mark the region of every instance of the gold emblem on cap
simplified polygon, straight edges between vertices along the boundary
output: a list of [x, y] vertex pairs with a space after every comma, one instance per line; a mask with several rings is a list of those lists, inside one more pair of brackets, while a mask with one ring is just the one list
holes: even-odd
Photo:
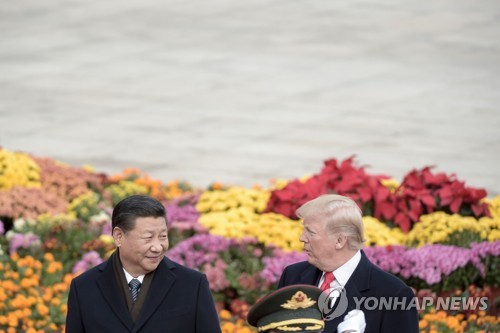
[[307, 308], [315, 304], [316, 302], [307, 296], [304, 292], [300, 291], [297, 291], [292, 297], [291, 299], [287, 300], [287, 302], [281, 305], [282, 308], [294, 310], [301, 308]]

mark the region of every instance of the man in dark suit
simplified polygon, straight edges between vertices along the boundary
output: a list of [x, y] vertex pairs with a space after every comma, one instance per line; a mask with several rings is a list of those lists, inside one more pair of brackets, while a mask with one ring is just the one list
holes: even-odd
[[135, 195], [122, 200], [114, 209], [112, 217], [112, 231], [117, 249], [107, 261], [74, 278], [71, 284], [68, 301], [68, 312], [66, 322], [66, 332], [71, 333], [139, 332], [144, 333], [170, 332], [197, 333], [220, 332], [218, 317], [205, 275], [175, 263], [165, 257], [168, 246], [166, 215], [164, 207], [158, 200], [145, 196]]
[[318, 286], [332, 297], [321, 306], [325, 317], [325, 333], [336, 333], [339, 325], [349, 311], [356, 309], [364, 312], [366, 326], [365, 333], [418, 333], [418, 316], [412, 290], [402, 281], [371, 263], [361, 249], [365, 240], [361, 211], [354, 201], [349, 198], [338, 195], [324, 195], [306, 203], [297, 210], [297, 216], [303, 218], [304, 229], [300, 239], [308, 256], [308, 261], [302, 262], [288, 266], [283, 272], [279, 283], [279, 287], [297, 284], [308, 284]]

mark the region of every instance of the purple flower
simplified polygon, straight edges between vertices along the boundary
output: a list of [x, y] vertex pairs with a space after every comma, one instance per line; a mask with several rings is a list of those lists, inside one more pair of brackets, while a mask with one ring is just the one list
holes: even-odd
[[0, 234], [4, 234], [5, 232], [4, 224], [2, 220], [0, 220]]
[[265, 266], [260, 275], [264, 280], [270, 284], [277, 283], [285, 267], [291, 264], [306, 260], [307, 260], [307, 256], [305, 253], [295, 252], [285, 252], [279, 249], [276, 249], [272, 257], [264, 257], [262, 260]]
[[364, 251], [371, 261], [382, 269], [395, 274], [399, 274], [405, 279], [416, 277], [421, 279], [430, 285], [438, 283], [458, 269], [462, 268], [468, 265], [472, 265], [480, 272], [482, 276], [485, 276], [485, 266], [481, 260], [487, 256], [500, 256], [500, 241], [490, 243], [486, 242], [477, 244], [475, 243], [471, 244], [471, 249], [454, 246], [450, 246], [437, 244], [426, 245], [420, 248], [413, 248], [407, 249], [402, 246], [372, 247], [365, 248]]
[[189, 196], [184, 196], [174, 199], [167, 204], [165, 206], [167, 213], [167, 218], [169, 222], [178, 221], [183, 221], [196, 222], [200, 215], [196, 209], [195, 206], [199, 198], [199, 195], [187, 195]]
[[103, 261], [98, 252], [94, 251], [90, 251], [83, 256], [82, 259], [75, 264], [72, 270], [73, 274], [78, 274], [82, 273], [91, 268], [103, 262]]
[[217, 292], [229, 287], [229, 283], [225, 275], [225, 270], [228, 266], [223, 260], [217, 259], [214, 265], [207, 263], [203, 266], [203, 270], [207, 277], [210, 287], [211, 291]]
[[101, 234], [106, 235], [112, 235], [112, 223], [110, 222], [108, 222], [102, 225]]
[[167, 252], [167, 255], [170, 259], [188, 267], [195, 269], [200, 269], [207, 263], [214, 263], [219, 257], [219, 252], [227, 251], [231, 245], [237, 242], [234, 240], [225, 238], [225, 237], [206, 234], [204, 235], [196, 235], [180, 242], [173, 248]]
[[12, 253], [16, 252], [21, 248], [28, 249], [32, 247], [40, 246], [41, 244], [40, 238], [36, 235], [32, 233], [20, 234], [22, 233], [14, 233], [10, 241], [9, 248], [10, 253]]
[[193, 230], [197, 232], [205, 232], [206, 230], [198, 221], [200, 215], [196, 209], [195, 206], [198, 200], [199, 195], [190, 195], [174, 199], [170, 203], [165, 206], [167, 213], [167, 220], [170, 227], [175, 229], [184, 230]]
[[483, 258], [489, 255], [492, 256], [500, 256], [500, 241], [495, 241], [497, 242], [493, 242], [471, 243], [471, 249], [476, 256]]

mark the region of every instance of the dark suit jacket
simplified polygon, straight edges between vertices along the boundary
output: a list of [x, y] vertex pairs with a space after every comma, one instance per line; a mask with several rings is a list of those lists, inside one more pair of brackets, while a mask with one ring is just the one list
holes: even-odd
[[129, 332], [152, 333], [164, 332], [203, 333], [221, 332], [218, 317], [205, 275], [173, 262], [166, 257], [159, 265], [155, 273], [146, 299], [138, 319], [134, 324], [127, 307], [126, 301], [122, 291], [116, 281], [112, 261], [108, 260], [75, 278], [71, 284], [68, 302], [68, 313], [66, 321], [66, 332], [71, 333], [114, 333]]
[[[370, 262], [362, 250], [361, 253], [361, 260], [345, 286], [344, 290], [346, 293], [348, 304], [347, 309], [343, 314], [332, 320], [326, 322], [324, 333], [332, 333], [337, 332], [337, 326], [343, 319], [347, 312], [356, 308], [356, 303], [354, 300], [355, 296], [361, 305], [360, 309], [364, 312], [366, 323], [365, 333], [418, 333], [418, 316], [415, 305], [409, 310], [386, 310], [377, 308], [373, 309], [374, 301], [360, 303], [361, 297], [398, 297], [400, 303], [404, 297], [407, 303], [411, 302], [414, 296], [413, 292], [409, 287], [396, 277], [382, 270]], [[303, 284], [318, 285], [322, 272], [318, 269], [310, 264], [306, 261], [291, 265], [286, 268], [282, 274], [279, 284], [279, 288], [290, 285], [297, 284]], [[407, 309], [407, 304], [400, 307]], [[364, 305], [368, 305], [369, 310], [365, 309]]]

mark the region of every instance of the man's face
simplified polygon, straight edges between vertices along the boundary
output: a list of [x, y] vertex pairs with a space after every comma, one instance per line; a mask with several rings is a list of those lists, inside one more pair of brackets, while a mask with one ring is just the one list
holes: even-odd
[[323, 271], [331, 271], [333, 267], [332, 265], [335, 260], [334, 258], [336, 250], [335, 247], [335, 240], [326, 228], [325, 222], [320, 215], [314, 215], [304, 219], [303, 223], [304, 229], [300, 237], [300, 241], [304, 243], [304, 250], [308, 256], [308, 262]]
[[169, 245], [166, 222], [165, 218], [161, 217], [137, 217], [134, 229], [126, 233], [117, 227], [113, 230], [113, 236], [117, 245], [120, 245], [120, 259], [125, 270], [134, 276], [146, 274], [156, 269], [164, 257]]

